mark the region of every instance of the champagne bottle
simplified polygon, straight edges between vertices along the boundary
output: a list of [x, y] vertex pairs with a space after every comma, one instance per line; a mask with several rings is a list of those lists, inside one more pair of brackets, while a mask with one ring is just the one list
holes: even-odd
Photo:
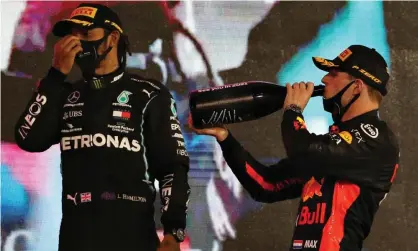
[[[282, 109], [287, 92], [286, 87], [278, 85], [274, 83], [261, 81], [250, 81], [246, 82], [232, 84], [211, 88], [196, 90], [190, 93], [189, 98], [189, 106], [194, 128], [203, 128], [214, 127], [222, 125], [243, 122], [257, 119], [268, 115]], [[324, 85], [314, 86], [314, 90], [312, 97], [323, 95]]]

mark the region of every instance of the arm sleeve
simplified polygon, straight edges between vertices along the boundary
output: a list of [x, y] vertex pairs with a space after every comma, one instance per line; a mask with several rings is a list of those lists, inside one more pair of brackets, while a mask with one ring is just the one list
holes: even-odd
[[362, 184], [374, 186], [381, 184], [382, 176], [387, 176], [388, 181], [396, 163], [396, 154], [395, 148], [386, 147], [384, 132], [384, 128], [378, 128], [378, 125], [372, 125], [379, 129], [381, 134], [371, 137], [365, 133], [363, 129], [354, 127], [346, 131], [342, 131], [338, 133], [328, 133], [324, 135], [315, 135], [307, 130], [302, 114], [291, 110], [285, 111], [281, 127], [282, 129], [282, 136], [288, 156], [295, 165], [294, 169], [299, 172], [307, 175], [318, 176], [332, 176], [340, 179]]
[[228, 136], [224, 141], [220, 142], [224, 157], [229, 166], [240, 182], [249, 193], [254, 200], [261, 202], [269, 203], [289, 199], [300, 197], [306, 179], [297, 175], [293, 170], [292, 165], [288, 159], [282, 159], [277, 164], [270, 166], [266, 166], [260, 163], [245, 150], [233, 136], [230, 132]]
[[22, 149], [29, 152], [42, 152], [48, 149], [53, 145], [59, 142], [59, 125], [61, 116], [62, 102], [66, 84], [64, 83], [66, 76], [59, 71], [51, 67], [46, 77], [39, 82], [37, 88], [25, 109], [17, 121], [15, 128], [15, 139], [18, 146]]
[[185, 230], [186, 224], [186, 217], [190, 191], [188, 181], [189, 159], [185, 146], [184, 140], [177, 115], [175, 102], [167, 89], [163, 89], [156, 95], [151, 98], [146, 109], [145, 120], [145, 137], [147, 149], [147, 157], [150, 167], [159, 183], [162, 206], [162, 213], [161, 222], [164, 227], [164, 234], [168, 233], [172, 233], [172, 231], [180, 228]]

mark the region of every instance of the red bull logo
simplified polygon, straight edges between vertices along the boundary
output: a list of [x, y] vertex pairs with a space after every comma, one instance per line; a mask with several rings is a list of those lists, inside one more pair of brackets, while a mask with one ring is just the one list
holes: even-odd
[[326, 203], [317, 203], [314, 211], [311, 211], [309, 207], [307, 206], [303, 206], [300, 213], [298, 217], [298, 221], [297, 226], [304, 225], [321, 224], [325, 224]]
[[304, 185], [302, 193], [302, 201], [305, 202], [309, 199], [311, 199], [316, 195], [320, 197], [322, 196], [321, 187], [322, 189], [323, 180], [322, 178], [320, 183], [316, 181], [317, 180], [313, 177]]

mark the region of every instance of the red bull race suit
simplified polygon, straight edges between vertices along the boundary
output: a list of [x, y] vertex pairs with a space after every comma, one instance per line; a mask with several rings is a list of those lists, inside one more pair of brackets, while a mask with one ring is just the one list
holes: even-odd
[[301, 198], [293, 236], [289, 250], [348, 251], [361, 251], [364, 240], [369, 234], [373, 220], [381, 202], [385, 198], [391, 187], [398, 167], [399, 157], [399, 148], [395, 136], [384, 121], [380, 120], [377, 109], [347, 121], [332, 125], [328, 133], [324, 135], [316, 135], [309, 132], [302, 114], [288, 109], [284, 114], [282, 124], [282, 136], [288, 157], [271, 166], [266, 166], [260, 163], [251, 156], [230, 133], [228, 137], [220, 143], [225, 159], [232, 170], [244, 187], [255, 200], [266, 203], [270, 203], [288, 199]]
[[156, 81], [144, 79], [121, 69], [102, 78], [87, 82], [83, 80], [70, 84], [64, 82], [66, 76], [52, 67], [48, 74], [40, 83], [17, 123], [15, 131], [16, 142], [20, 148], [30, 152], [42, 152], [59, 143], [61, 151], [62, 195], [62, 219], [59, 240], [59, 251], [124, 250], [156, 250], [159, 244], [154, 218], [154, 204], [156, 193], [154, 181], [158, 179], [162, 204], [162, 222], [165, 234], [181, 234], [186, 225], [186, 212], [190, 189], [188, 182], [189, 159], [177, 116], [175, 103], [166, 87]]

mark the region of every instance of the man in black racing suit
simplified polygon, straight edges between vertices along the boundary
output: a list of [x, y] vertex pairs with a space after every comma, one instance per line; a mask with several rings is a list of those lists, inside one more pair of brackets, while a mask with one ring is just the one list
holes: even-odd
[[324, 109], [332, 113], [335, 123], [330, 127], [329, 134], [317, 135], [309, 132], [302, 113], [313, 91], [313, 83], [297, 83], [292, 86], [287, 83], [287, 95], [284, 105], [283, 119], [281, 124], [282, 136], [288, 157], [272, 166], [264, 166], [252, 157], [231, 134], [226, 128], [193, 129], [196, 133], [215, 136], [221, 146], [225, 160], [245, 188], [255, 200], [268, 203], [301, 197], [293, 238], [289, 250], [350, 251], [361, 251], [364, 240], [369, 234], [373, 220], [381, 202], [389, 191], [395, 176], [399, 161], [399, 148], [395, 136], [384, 121], [379, 118], [378, 109], [382, 96], [387, 94], [386, 85], [389, 78], [387, 66], [384, 58], [373, 49], [358, 45], [352, 45], [333, 60], [329, 60], [317, 57], [313, 59], [316, 66], [329, 73], [321, 80], [325, 84], [324, 99]]
[[[184, 239], [187, 207], [190, 190], [188, 182], [189, 158], [185, 146], [176, 111], [176, 104], [166, 87], [157, 81], [146, 79], [125, 72], [127, 39], [117, 14], [105, 6], [96, 4], [82, 4], [72, 13], [70, 18], [57, 23], [53, 30], [54, 34], [63, 38], [55, 45], [53, 66], [39, 83], [37, 89], [17, 123], [15, 130], [16, 141], [19, 147], [30, 152], [43, 152], [60, 142], [63, 180], [62, 203], [63, 215], [60, 230], [59, 251], [124, 250], [180, 250], [179, 245]], [[156, 232], [153, 203], [156, 195], [154, 184], [156, 178], [159, 182], [162, 205], [161, 221], [164, 227], [164, 240], [160, 243]], [[71, 71], [74, 61], [78, 64], [85, 78], [73, 84], [65, 83], [66, 76]]]

